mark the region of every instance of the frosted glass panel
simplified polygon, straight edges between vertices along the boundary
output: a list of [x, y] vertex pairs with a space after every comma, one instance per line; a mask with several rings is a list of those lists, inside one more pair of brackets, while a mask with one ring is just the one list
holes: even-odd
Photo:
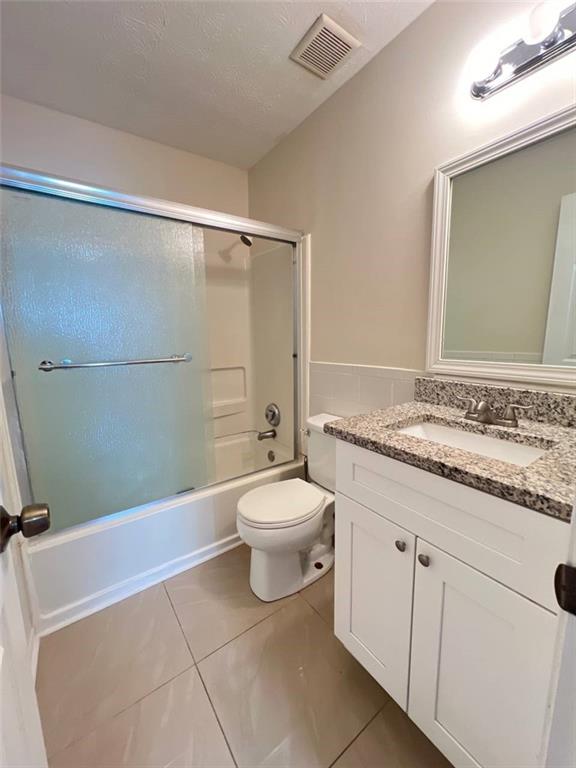
[[[55, 530], [204, 485], [213, 474], [209, 412], [211, 403], [204, 346], [204, 272], [202, 231], [187, 223], [4, 188], [0, 190], [2, 238], [2, 296], [10, 357], [33, 497], [50, 504]], [[42, 372], [37, 367], [42, 360], [83, 362], [163, 357], [191, 353], [189, 363]]]

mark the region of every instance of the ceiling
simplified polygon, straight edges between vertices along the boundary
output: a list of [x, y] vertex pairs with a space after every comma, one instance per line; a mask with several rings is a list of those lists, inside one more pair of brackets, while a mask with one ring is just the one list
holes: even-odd
[[[383, 2], [285, 2], [232, 0], [228, 2], [100, 0], [2, 2], [2, 89], [3, 93], [243, 168], [252, 166], [363, 66], [430, 4], [432, 0]], [[325, 82], [288, 59], [290, 52], [322, 11], [329, 15], [364, 43], [345, 64]]]

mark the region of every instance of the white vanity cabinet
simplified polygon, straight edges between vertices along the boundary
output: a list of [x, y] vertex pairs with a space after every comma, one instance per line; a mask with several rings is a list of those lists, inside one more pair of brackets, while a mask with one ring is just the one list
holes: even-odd
[[494, 768], [536, 768], [541, 742], [556, 626], [554, 614], [427, 543], [418, 541], [417, 554], [430, 559], [428, 568], [416, 562], [409, 704], [408, 713], [415, 722], [455, 765]]
[[335, 602], [335, 631], [341, 641], [403, 709], [407, 708], [414, 569], [416, 537], [411, 533], [349, 499], [338, 495], [335, 535], [338, 561], [335, 573], [337, 598]]
[[455, 766], [494, 768], [536, 768], [538, 761], [556, 628], [553, 574], [565, 551], [569, 528], [566, 523], [340, 441], [337, 446], [336, 561], [335, 631], [340, 640], [390, 694]]

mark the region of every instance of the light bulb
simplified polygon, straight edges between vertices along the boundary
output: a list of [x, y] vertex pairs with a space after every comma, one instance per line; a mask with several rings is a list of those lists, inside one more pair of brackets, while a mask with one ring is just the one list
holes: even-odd
[[534, 7], [528, 17], [525, 31], [523, 38], [527, 44], [532, 45], [542, 42], [552, 33], [558, 22], [563, 3], [556, 0], [545, 0]]

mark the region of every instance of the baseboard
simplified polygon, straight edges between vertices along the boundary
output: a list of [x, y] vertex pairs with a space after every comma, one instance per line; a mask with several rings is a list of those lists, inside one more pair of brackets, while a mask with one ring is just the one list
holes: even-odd
[[84, 599], [68, 605], [50, 614], [43, 614], [37, 637], [43, 637], [81, 619], [129, 597], [189, 569], [220, 555], [240, 545], [242, 542], [237, 533], [213, 544], [144, 572], [97, 593], [91, 594]]

